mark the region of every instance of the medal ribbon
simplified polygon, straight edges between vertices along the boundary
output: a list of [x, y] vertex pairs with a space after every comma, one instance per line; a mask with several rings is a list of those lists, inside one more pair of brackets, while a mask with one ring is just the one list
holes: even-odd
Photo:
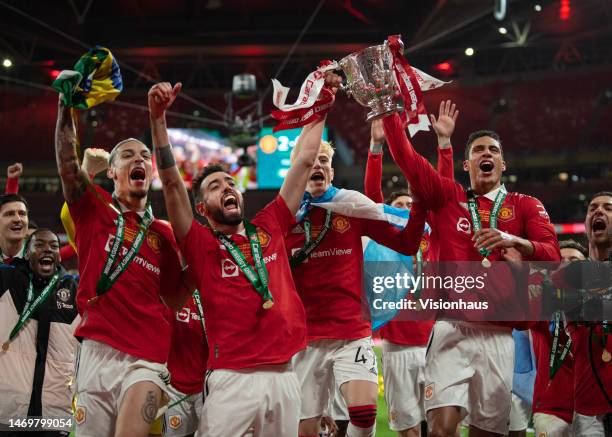
[[[507, 193], [503, 185], [496, 196], [490, 215], [489, 224], [489, 228], [493, 229], [497, 229], [497, 217]], [[473, 225], [474, 233], [480, 230], [482, 227], [480, 215], [478, 211], [478, 206], [475, 197], [471, 191], [468, 194], [468, 210], [469, 210]], [[492, 253], [487, 248], [481, 248], [478, 252], [486, 258]]]
[[602, 361], [606, 362], [606, 363], [610, 361], [610, 353], [607, 349], [607, 338], [610, 331], [611, 330], [607, 320], [603, 320], [602, 323], [602, 335], [600, 339], [600, 344], [602, 348], [603, 352], [602, 353]]
[[[96, 291], [97, 297], [107, 292], [125, 271], [139, 250], [144, 240], [145, 235], [154, 219], [150, 203], [148, 203], [141, 223], [138, 225], [139, 229], [137, 234], [124, 258], [116, 264], [115, 268], [113, 269], [118, 257], [120, 249], [124, 240], [125, 219], [120, 211], [118, 215], [116, 231], [114, 241], [106, 260], [102, 274], [97, 284]], [[120, 210], [120, 206], [116, 205]]]
[[196, 289], [193, 294], [193, 297], [195, 301], [200, 319], [202, 329], [205, 336], [206, 338], [206, 330], [204, 322], [203, 308], [201, 303], [201, 299], [200, 295], [199, 290]]
[[[423, 270], [423, 253], [421, 249], [419, 248], [416, 254], [416, 263], [417, 271], [416, 273], [417, 279], [422, 276], [421, 275]], [[420, 299], [421, 294], [422, 290], [422, 285], [420, 281], [418, 286], [414, 292], [414, 295], [415, 299]]]
[[290, 259], [290, 264], [292, 268], [296, 267], [306, 259], [309, 255], [321, 242], [330, 229], [332, 210], [326, 210], [325, 221], [323, 227], [315, 239], [312, 241], [311, 228], [311, 223], [308, 215], [304, 218], [305, 242], [304, 246], [295, 253]]
[[268, 287], [268, 276], [263, 257], [261, 246], [255, 226], [249, 222], [245, 220], [244, 224], [248, 240], [249, 240], [251, 251], [257, 272], [255, 272], [242, 253], [237, 245], [228, 237], [221, 233], [215, 231], [217, 238], [221, 241], [232, 256], [241, 270], [264, 301], [264, 308], [269, 309], [273, 302], [273, 298]]
[[18, 320], [10, 333], [6, 344], [10, 343], [17, 335], [36, 309], [43, 303], [54, 289], [59, 277], [59, 273], [55, 273], [48, 285], [44, 288], [36, 299], [32, 301], [34, 294], [33, 289], [32, 272], [29, 275], [29, 283], [27, 291], [27, 300], [23, 310], [18, 319]]
[[549, 378], [551, 381], [562, 365], [570, 350], [572, 342], [571, 337], [568, 336], [568, 340], [563, 347], [560, 353], [558, 354], [561, 324], [560, 314], [557, 310], [554, 314], [553, 322], [554, 326], [553, 333], [553, 339], [550, 353], [549, 364]]

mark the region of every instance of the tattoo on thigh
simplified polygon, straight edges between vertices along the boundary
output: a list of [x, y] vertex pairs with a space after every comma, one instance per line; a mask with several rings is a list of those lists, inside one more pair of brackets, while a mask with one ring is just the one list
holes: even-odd
[[147, 391], [146, 399], [141, 409], [141, 415], [145, 422], [151, 424], [155, 419], [157, 411], [157, 403], [155, 393], [154, 391]]

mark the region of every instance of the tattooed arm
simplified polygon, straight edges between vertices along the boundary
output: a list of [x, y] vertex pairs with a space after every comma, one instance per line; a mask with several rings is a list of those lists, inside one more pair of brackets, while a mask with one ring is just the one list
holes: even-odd
[[72, 203], [78, 200], [85, 191], [87, 180], [87, 176], [80, 166], [76, 150], [77, 139], [76, 128], [70, 113], [70, 109], [63, 104], [60, 99], [58, 106], [58, 115], [55, 136], [55, 141], [56, 159], [59, 173], [62, 183], [64, 198], [68, 203]]

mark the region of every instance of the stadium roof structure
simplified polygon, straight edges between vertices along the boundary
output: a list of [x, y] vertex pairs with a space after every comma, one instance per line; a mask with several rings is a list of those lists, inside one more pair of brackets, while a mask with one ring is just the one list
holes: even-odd
[[[182, 80], [187, 88], [211, 91], [229, 89], [233, 75], [247, 72], [255, 74], [259, 83], [267, 85], [271, 77], [277, 77], [284, 83], [298, 83], [321, 59], [341, 57], [367, 46], [380, 43], [390, 34], [402, 33], [409, 61], [427, 71], [435, 72], [435, 66], [442, 64], [448, 68], [442, 74], [466, 79], [560, 68], [609, 65], [612, 61], [612, 3], [604, 0], [321, 0], [290, 2], [284, 0], [112, 0], [97, 3], [92, 0], [35, 1], [13, 2], [0, 0], [0, 55], [9, 56], [22, 79], [38, 82], [51, 70], [69, 67], [90, 45], [99, 44], [110, 47], [121, 63], [123, 73], [130, 88], [149, 87], [151, 79]], [[476, 56], [467, 57], [464, 53], [467, 47], [474, 48]], [[503, 18], [499, 21], [494, 15], [505, 4]], [[560, 15], [562, 5], [569, 7], [563, 20]]]

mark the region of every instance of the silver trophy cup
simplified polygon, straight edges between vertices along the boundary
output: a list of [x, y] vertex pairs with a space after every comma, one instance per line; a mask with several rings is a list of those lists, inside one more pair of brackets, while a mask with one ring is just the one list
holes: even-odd
[[339, 61], [339, 65], [346, 75], [347, 84], [342, 88], [361, 105], [372, 109], [367, 115], [366, 121], [370, 121], [391, 112], [401, 110], [400, 105], [396, 102], [399, 90], [393, 69], [393, 57], [386, 43], [381, 45], [369, 47], [349, 55]]

